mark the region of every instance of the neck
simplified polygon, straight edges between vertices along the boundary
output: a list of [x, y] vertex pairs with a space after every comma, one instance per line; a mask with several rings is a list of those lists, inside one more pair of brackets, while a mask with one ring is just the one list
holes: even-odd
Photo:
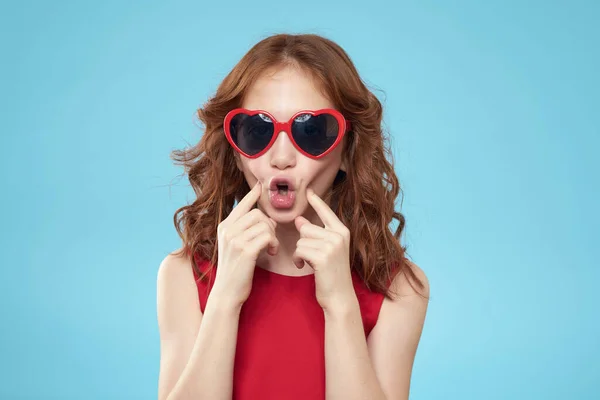
[[[280, 274], [294, 276], [299, 276], [311, 274], [314, 272], [310, 267], [306, 266], [299, 270], [292, 261], [292, 257], [296, 249], [296, 244], [300, 238], [300, 234], [295, 225], [294, 220], [287, 222], [277, 222], [276, 235], [279, 242], [278, 254], [272, 256], [267, 253], [266, 249], [262, 250], [256, 264], [263, 268]], [[302, 216], [313, 224], [322, 227], [323, 225], [320, 219], [310, 206]]]

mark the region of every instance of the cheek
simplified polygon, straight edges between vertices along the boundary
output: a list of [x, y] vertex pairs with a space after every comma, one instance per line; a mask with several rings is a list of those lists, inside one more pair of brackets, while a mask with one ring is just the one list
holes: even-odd
[[247, 179], [253, 179], [254, 181], [265, 178], [265, 171], [269, 170], [265, 167], [264, 162], [260, 159], [244, 160], [241, 161], [242, 169]]
[[310, 185], [315, 184], [320, 187], [330, 185], [337, 174], [339, 167], [339, 162], [335, 161], [325, 163], [319, 163], [317, 164], [313, 162], [309, 164], [301, 166], [300, 171], [304, 171], [303, 176]]

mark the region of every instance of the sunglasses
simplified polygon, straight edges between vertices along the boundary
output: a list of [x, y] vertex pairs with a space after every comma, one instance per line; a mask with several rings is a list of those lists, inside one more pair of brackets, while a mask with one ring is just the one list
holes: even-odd
[[330, 153], [341, 141], [346, 132], [350, 130], [350, 123], [335, 109], [322, 109], [314, 111], [306, 110], [298, 112], [291, 117], [288, 122], [279, 122], [268, 112], [261, 110], [250, 110], [238, 108], [227, 113], [224, 122], [224, 130], [228, 141], [239, 153], [249, 158], [257, 158], [264, 154], [273, 145], [280, 131], [285, 131], [296, 149], [304, 155], [313, 159], [318, 159]]

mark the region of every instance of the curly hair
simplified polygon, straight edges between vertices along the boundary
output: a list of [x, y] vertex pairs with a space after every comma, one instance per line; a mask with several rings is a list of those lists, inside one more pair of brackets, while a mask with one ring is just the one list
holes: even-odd
[[[315, 34], [277, 34], [261, 40], [249, 50], [220, 84], [215, 94], [196, 112], [205, 129], [200, 141], [195, 145], [182, 150], [174, 150], [171, 155], [172, 160], [183, 167], [197, 198], [192, 204], [179, 208], [174, 215], [174, 225], [184, 244], [178, 254], [184, 253], [191, 258], [194, 270], [203, 279], [207, 271], [201, 272], [193, 255], [197, 255], [204, 260], [210, 260], [211, 267], [218, 264], [217, 228], [250, 189], [241, 171], [236, 167], [234, 151], [224, 135], [223, 124], [225, 115], [232, 109], [240, 107], [251, 84], [265, 71], [273, 67], [294, 66], [310, 74], [316, 84], [351, 124], [352, 130], [348, 132], [344, 150], [348, 163], [345, 172], [340, 170], [333, 184], [331, 194], [331, 209], [350, 231], [350, 264], [369, 290], [391, 297], [390, 284], [397, 273], [404, 273], [413, 287], [413, 281], [422, 289], [424, 285], [417, 277], [406, 257], [406, 246], [400, 245], [400, 237], [405, 226], [405, 216], [395, 210], [395, 199], [402, 193], [393, 165], [393, 156], [385, 145], [386, 137], [382, 128], [382, 104], [365, 85], [348, 55], [341, 47], [331, 40]], [[394, 217], [399, 223], [394, 235], [388, 227]]]

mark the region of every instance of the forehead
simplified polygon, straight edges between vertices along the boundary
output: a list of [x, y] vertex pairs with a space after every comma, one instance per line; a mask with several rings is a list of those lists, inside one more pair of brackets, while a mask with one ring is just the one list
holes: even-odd
[[244, 99], [242, 107], [251, 110], [266, 110], [279, 120], [284, 120], [288, 119], [297, 112], [303, 110], [314, 110], [326, 108], [333, 108], [332, 104], [317, 86], [310, 75], [294, 67], [285, 67], [266, 71], [251, 85]]

